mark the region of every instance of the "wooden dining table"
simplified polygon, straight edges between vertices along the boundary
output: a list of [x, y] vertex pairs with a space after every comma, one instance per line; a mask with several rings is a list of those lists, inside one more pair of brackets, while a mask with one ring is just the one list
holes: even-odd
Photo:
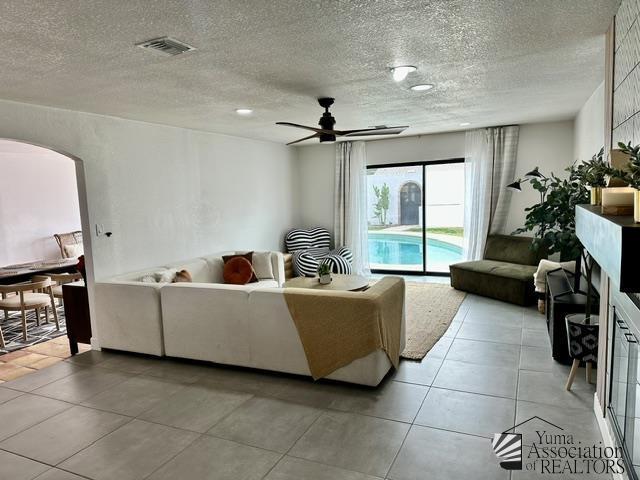
[[35, 275], [40, 275], [50, 273], [72, 273], [77, 271], [76, 266], [79, 261], [75, 258], [63, 259], [51, 261], [42, 260], [0, 267], [0, 284], [7, 285], [29, 281]]

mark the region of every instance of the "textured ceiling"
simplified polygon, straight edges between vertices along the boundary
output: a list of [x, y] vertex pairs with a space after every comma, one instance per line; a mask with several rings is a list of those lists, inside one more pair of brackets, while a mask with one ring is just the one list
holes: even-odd
[[[383, 124], [411, 124], [405, 135], [460, 129], [460, 122], [472, 122], [472, 127], [571, 118], [603, 79], [603, 35], [620, 0], [452, 0], [430, 1], [384, 0], [213, 0], [1, 0], [0, 5], [0, 34], [3, 44], [0, 60], [0, 98], [243, 136], [285, 142], [304, 136], [304, 131], [275, 126], [276, 120], [316, 125], [322, 111], [314, 99], [320, 96], [335, 96], [336, 128], [351, 129]], [[165, 34], [195, 46], [199, 50], [172, 58], [135, 48], [136, 43]], [[386, 68], [395, 64], [414, 64], [420, 69], [401, 84], [393, 83]], [[435, 83], [433, 91], [420, 93], [407, 90], [412, 83]], [[255, 114], [242, 118], [233, 111], [239, 107], [253, 107]]]

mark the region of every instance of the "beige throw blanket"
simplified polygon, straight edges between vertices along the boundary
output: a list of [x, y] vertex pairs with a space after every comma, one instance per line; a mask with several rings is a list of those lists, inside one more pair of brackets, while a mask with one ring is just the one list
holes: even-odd
[[396, 277], [386, 277], [364, 292], [341, 292], [291, 288], [284, 290], [285, 299], [303, 345], [311, 373], [314, 379], [321, 378], [346, 365], [379, 349], [385, 351], [392, 364], [397, 368], [399, 363], [401, 332], [403, 315], [405, 288], [404, 280]]

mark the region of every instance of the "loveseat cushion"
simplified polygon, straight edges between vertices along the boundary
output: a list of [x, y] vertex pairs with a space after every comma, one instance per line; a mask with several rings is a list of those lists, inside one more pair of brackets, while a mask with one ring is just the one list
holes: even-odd
[[527, 305], [533, 303], [534, 297], [533, 275], [536, 270], [535, 266], [516, 264], [491, 260], [479, 260], [481, 261], [464, 262], [450, 265], [451, 279], [451, 285], [456, 289], [520, 305]]
[[545, 249], [535, 250], [531, 248], [533, 238], [507, 235], [490, 235], [487, 239], [484, 255], [484, 260], [492, 260], [517, 264], [537, 266], [541, 258], [546, 258], [547, 254]]

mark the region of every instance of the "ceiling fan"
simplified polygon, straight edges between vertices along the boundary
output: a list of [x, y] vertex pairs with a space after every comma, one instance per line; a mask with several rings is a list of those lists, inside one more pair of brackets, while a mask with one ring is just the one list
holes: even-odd
[[405, 130], [409, 126], [386, 127], [388, 126], [376, 126], [371, 128], [350, 130], [336, 130], [333, 128], [336, 122], [335, 118], [330, 114], [329, 109], [334, 102], [334, 98], [319, 98], [318, 102], [325, 110], [319, 121], [320, 128], [311, 127], [288, 122], [276, 122], [277, 125], [283, 125], [313, 131], [314, 134], [286, 144], [290, 145], [314, 138], [319, 138], [321, 143], [326, 142], [332, 142], [336, 141], [336, 137], [349, 137], [379, 135], [389, 135], [398, 134]]

